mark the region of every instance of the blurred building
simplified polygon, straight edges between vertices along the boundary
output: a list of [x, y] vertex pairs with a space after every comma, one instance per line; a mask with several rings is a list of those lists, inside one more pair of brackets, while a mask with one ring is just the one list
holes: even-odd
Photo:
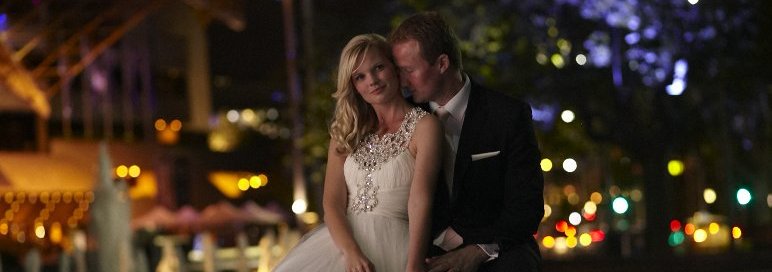
[[[35, 234], [36, 225], [42, 225], [47, 231], [55, 221], [59, 232], [80, 228], [89, 222], [87, 210], [98, 170], [98, 142], [106, 142], [116, 173], [116, 182], [128, 182], [134, 217], [158, 205], [173, 209], [188, 205], [198, 209], [224, 199], [239, 202], [249, 199], [264, 202], [285, 196], [289, 202], [290, 189], [278, 182], [260, 190], [239, 188], [238, 181], [261, 175], [263, 187], [270, 180], [280, 180], [285, 175], [278, 155], [290, 133], [283, 124], [283, 99], [268, 99], [281, 94], [274, 88], [257, 86], [210, 73], [208, 25], [215, 23], [235, 32], [245, 29], [244, 2], [236, 0], [188, 1], [37, 1], [13, 0], [0, 3], [0, 140], [0, 212], [0, 254], [22, 254], [28, 248], [53, 244], [66, 247], [61, 240]], [[251, 97], [262, 97], [266, 103], [255, 103], [239, 98], [239, 92]], [[236, 89], [224, 95], [213, 95], [213, 89]], [[240, 101], [232, 106], [226, 101]]]

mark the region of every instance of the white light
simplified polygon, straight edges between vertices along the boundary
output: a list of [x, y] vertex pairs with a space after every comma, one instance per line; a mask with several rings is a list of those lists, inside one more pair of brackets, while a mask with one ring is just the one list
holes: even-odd
[[686, 86], [686, 82], [683, 79], [677, 78], [673, 80], [672, 84], [666, 86], [666, 90], [669, 95], [673, 96], [677, 96], [682, 94]]
[[581, 222], [581, 215], [577, 212], [572, 212], [569, 216], [569, 223], [570, 223], [575, 226], [579, 225]]
[[562, 165], [564, 170], [569, 173], [574, 172], [577, 168], [577, 164], [575, 160], [570, 158], [564, 160]]
[[307, 202], [303, 199], [298, 199], [294, 201], [291, 208], [294, 213], [297, 214], [301, 214], [305, 212], [306, 212], [307, 206]]
[[629, 206], [628, 201], [621, 197], [618, 197], [614, 199], [612, 203], [612, 207], [615, 212], [619, 214], [623, 214], [624, 213], [628, 210]]
[[736, 196], [739, 204], [744, 205], [748, 204], [750, 202], [752, 197], [751, 196], [750, 192], [746, 189], [744, 188], [742, 188], [737, 191], [737, 195]]
[[226, 115], [226, 119], [230, 122], [232, 123], [236, 123], [239, 120], [240, 116], [239, 112], [235, 110], [229, 110]]
[[693, 5], [695, 5], [700, 1], [698, 0], [688, 0], [689, 3]]
[[586, 64], [587, 60], [587, 57], [583, 54], [578, 54], [575, 59], [576, 63], [582, 66]]
[[561, 114], [561, 118], [565, 123], [569, 123], [573, 121], [575, 119], [575, 115], [572, 111], [568, 110], [564, 110]]
[[704, 199], [707, 204], [713, 204], [717, 198], [717, 195], [715, 191], [711, 188], [706, 188], [704, 191], [703, 195]]

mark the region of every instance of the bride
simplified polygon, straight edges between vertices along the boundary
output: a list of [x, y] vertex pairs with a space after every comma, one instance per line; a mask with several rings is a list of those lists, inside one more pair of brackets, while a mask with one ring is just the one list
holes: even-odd
[[431, 205], [441, 159], [442, 127], [434, 116], [408, 103], [401, 95], [397, 68], [393, 62], [390, 47], [383, 37], [377, 34], [363, 34], [352, 38], [342, 51], [338, 69], [335, 112], [330, 129], [331, 138], [329, 146], [323, 198], [324, 218], [326, 224], [307, 234], [301, 241], [278, 265], [274, 271], [424, 271], [429, 238]]

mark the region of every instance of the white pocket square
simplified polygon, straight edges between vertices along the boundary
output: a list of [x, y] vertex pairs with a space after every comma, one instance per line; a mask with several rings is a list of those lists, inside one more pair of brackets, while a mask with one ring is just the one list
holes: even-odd
[[472, 159], [472, 161], [475, 161], [491, 157], [498, 155], [501, 152], [499, 151], [493, 151], [495, 152], [490, 152], [475, 154], [471, 155]]

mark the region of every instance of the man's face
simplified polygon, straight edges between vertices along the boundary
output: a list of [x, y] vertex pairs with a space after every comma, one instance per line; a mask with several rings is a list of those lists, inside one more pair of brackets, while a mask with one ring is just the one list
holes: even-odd
[[408, 89], [412, 94], [414, 102], [418, 103], [422, 103], [434, 100], [440, 91], [438, 90], [440, 75], [440, 71], [436, 61], [434, 66], [421, 56], [420, 45], [416, 40], [410, 39], [392, 45], [393, 56], [400, 71], [400, 75], [402, 86]]

